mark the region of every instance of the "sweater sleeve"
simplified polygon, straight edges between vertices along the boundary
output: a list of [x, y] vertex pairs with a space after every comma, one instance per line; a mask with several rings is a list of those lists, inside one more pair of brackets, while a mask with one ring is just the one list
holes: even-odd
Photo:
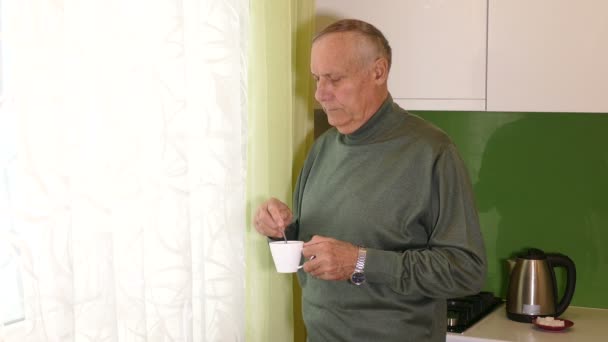
[[387, 285], [394, 291], [405, 295], [415, 294], [433, 298], [448, 298], [466, 295], [478, 292], [483, 285], [487, 270], [485, 250], [471, 184], [464, 164], [454, 146], [450, 144], [438, 156], [432, 170], [432, 177], [428, 208], [428, 214], [424, 220], [429, 229], [428, 243], [425, 247], [399, 252], [369, 249], [365, 269], [368, 282]]
[[288, 226], [285, 232], [288, 239], [296, 240], [300, 239], [300, 232], [299, 221], [301, 212], [302, 198], [306, 181], [309, 175], [318, 151], [319, 142], [317, 140], [311, 149], [297, 178], [293, 193], [292, 201], [293, 201], [292, 209], [293, 219], [292, 223]]

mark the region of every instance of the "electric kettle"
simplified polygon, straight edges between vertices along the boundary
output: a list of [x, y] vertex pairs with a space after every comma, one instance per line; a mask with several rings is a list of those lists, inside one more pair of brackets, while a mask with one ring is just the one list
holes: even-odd
[[[544, 317], [549, 316], [557, 317], [563, 313], [569, 305], [574, 294], [576, 279], [576, 271], [574, 263], [569, 257], [558, 253], [545, 253], [540, 249], [531, 248], [522, 254], [517, 256], [516, 260], [511, 259], [507, 260], [510, 272], [506, 300], [506, 309], [508, 318], [515, 321], [531, 323], [538, 316]], [[556, 278], [554, 271], [554, 267], [562, 267], [566, 269], [566, 284], [564, 296], [558, 302]]]

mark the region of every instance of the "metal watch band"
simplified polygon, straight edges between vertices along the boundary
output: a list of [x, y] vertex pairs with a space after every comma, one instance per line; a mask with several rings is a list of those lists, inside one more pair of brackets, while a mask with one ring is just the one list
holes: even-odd
[[355, 272], [363, 272], [365, 264], [367, 251], [366, 248], [359, 246], [358, 252], [358, 256], [355, 268]]

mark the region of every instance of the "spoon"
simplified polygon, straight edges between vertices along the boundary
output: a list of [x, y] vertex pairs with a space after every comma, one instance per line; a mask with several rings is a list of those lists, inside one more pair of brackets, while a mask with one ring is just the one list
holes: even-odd
[[282, 234], [285, 244], [289, 243], [288, 242], [287, 238], [284, 231], [282, 231]]

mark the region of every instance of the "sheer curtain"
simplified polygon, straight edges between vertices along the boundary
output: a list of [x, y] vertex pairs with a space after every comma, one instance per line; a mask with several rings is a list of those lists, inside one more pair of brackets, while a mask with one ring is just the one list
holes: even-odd
[[4, 154], [12, 156], [0, 160], [9, 200], [0, 238], [9, 243], [19, 263], [25, 319], [0, 329], [0, 341], [241, 341], [245, 339], [245, 306], [246, 138], [246, 60], [249, 10], [248, 0], [3, 0], [3, 97], [0, 106], [0, 122], [12, 124], [12, 136], [3, 136]]

